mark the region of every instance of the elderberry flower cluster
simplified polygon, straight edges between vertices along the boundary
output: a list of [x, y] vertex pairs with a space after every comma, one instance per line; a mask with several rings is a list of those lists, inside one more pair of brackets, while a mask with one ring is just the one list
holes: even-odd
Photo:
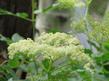
[[52, 59], [50, 60], [54, 61], [63, 57], [68, 57], [70, 60], [71, 61], [75, 63], [84, 67], [86, 64], [90, 65], [92, 64], [92, 60], [88, 55], [84, 53], [84, 50], [82, 46], [77, 38], [72, 36], [73, 35], [68, 35], [64, 33], [58, 33], [52, 34], [54, 33], [50, 33], [46, 34], [44, 33], [39, 37], [37, 38], [35, 42], [34, 41], [30, 39], [24, 40], [20, 40], [19, 42], [13, 43], [8, 47], [9, 54], [9, 58], [11, 59], [16, 58], [17, 53], [19, 55], [24, 55], [29, 58], [32, 59], [34, 57], [38, 57], [38, 55], [41, 55], [43, 59]]
[[92, 31], [88, 34], [90, 39], [97, 42], [97, 43], [101, 43], [106, 41], [109, 40], [109, 32], [108, 28], [109, 28], [107, 25], [108, 24], [103, 24], [99, 22], [95, 21], [97, 22], [94, 22], [92, 26], [93, 26], [93, 27]]
[[85, 5], [81, 0], [57, 0], [58, 4], [59, 2], [59, 7], [58, 5], [59, 9], [71, 9], [75, 7], [81, 7]]
[[68, 9], [73, 7], [74, 5], [74, 1], [76, 0], [57, 0], [60, 4], [59, 8], [62, 9]]

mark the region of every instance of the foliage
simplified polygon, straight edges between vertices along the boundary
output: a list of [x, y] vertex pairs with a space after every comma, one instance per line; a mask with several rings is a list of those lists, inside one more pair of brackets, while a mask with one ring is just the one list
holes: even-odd
[[[109, 76], [108, 75], [109, 75], [109, 41], [106, 41], [106, 42], [102, 43], [102, 46], [100, 50], [101, 51], [99, 54], [96, 55], [96, 54], [93, 55], [93, 58], [96, 62], [97, 66], [96, 66], [96, 72], [98, 72], [98, 74], [102, 76], [102, 79], [104, 79], [104, 81], [107, 81], [109, 79]], [[104, 78], [103, 78], [104, 77]]]
[[11, 38], [6, 37], [0, 34], [0, 41], [4, 41], [9, 45], [14, 42], [18, 42], [20, 40], [25, 39], [17, 33], [16, 33], [14, 34], [13, 34]]
[[[17, 66], [17, 68], [21, 68], [26, 72], [28, 76], [26, 78], [27, 80], [32, 81], [40, 81], [38, 80], [45, 81], [58, 81], [62, 80], [63, 81], [65, 80], [70, 81], [70, 79], [77, 79], [81, 81], [81, 80], [85, 80], [86, 77], [81, 76], [81, 73], [87, 74], [90, 76], [86, 76], [90, 79], [92, 74], [94, 73], [93, 69], [94, 65], [93, 61], [88, 55], [84, 53], [84, 49], [83, 48], [80, 44], [78, 40], [76, 38], [66, 34], [62, 33], [57, 33], [53, 34], [51, 33], [47, 34], [43, 33], [37, 40], [36, 38], [36, 42], [32, 41], [31, 39], [23, 40], [20, 41], [15, 43], [11, 44], [8, 49], [9, 51], [9, 56], [10, 60], [12, 60], [11, 63], [13, 63], [12, 61], [14, 61], [16, 60], [18, 65], [9, 64], [16, 67]], [[20, 61], [22, 65], [19, 65], [19, 63]], [[24, 67], [25, 66], [26, 68], [23, 68]], [[13, 79], [15, 79], [14, 76]]]
[[13, 13], [8, 11], [4, 9], [1, 9], [0, 7], [0, 15], [5, 15], [14, 16], [28, 21], [32, 22], [32, 20], [28, 18], [28, 14], [25, 12], [21, 12]]

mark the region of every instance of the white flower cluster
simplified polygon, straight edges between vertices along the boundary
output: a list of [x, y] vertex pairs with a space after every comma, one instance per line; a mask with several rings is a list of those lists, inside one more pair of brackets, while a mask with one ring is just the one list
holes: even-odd
[[11, 44], [8, 48], [9, 54], [9, 58], [12, 59], [14, 58], [16, 54], [20, 54], [24, 55], [29, 58], [31, 59], [33, 57], [37, 57], [37, 55], [42, 55], [44, 60], [44, 58], [52, 59], [54, 61], [61, 58], [62, 57], [67, 56], [65, 57], [69, 57], [69, 59], [73, 62], [78, 63], [78, 65], [81, 64], [79, 65], [85, 66], [86, 63], [91, 64], [92, 62], [91, 58], [86, 54], [85, 55], [84, 50], [78, 39], [70, 35], [68, 35], [64, 33], [58, 33], [52, 34], [54, 33], [49, 33], [47, 34], [43, 33], [40, 37], [39, 36], [35, 42], [30, 39], [24, 40], [19, 41], [19, 42]]
[[71, 9], [75, 7], [80, 7], [85, 6], [84, 2], [83, 2], [80, 0], [57, 0], [58, 4], [59, 2], [59, 7], [58, 5], [59, 9]]
[[106, 41], [109, 40], [109, 26], [108, 28], [107, 24], [103, 24], [99, 22], [95, 21], [97, 22], [94, 22], [92, 26], [93, 26], [92, 31], [88, 34], [91, 40], [92, 39], [94, 41], [98, 42], [96, 43], [101, 43]]
[[75, 0], [57, 0], [60, 5], [59, 6], [60, 9], [69, 9], [73, 7], [74, 7]]
[[9, 53], [9, 58], [12, 59], [13, 59], [16, 54], [24, 54], [28, 56], [34, 53], [34, 49], [36, 45], [35, 44], [31, 39], [26, 39], [28, 40], [20, 40], [19, 42], [13, 43], [8, 47]]

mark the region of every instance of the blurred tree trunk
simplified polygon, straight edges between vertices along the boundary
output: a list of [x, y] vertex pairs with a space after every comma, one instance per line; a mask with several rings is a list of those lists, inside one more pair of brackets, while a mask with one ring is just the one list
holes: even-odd
[[[55, 31], [62, 32], [67, 32], [71, 30], [70, 25], [71, 21], [70, 23], [72, 16], [74, 15], [73, 12], [74, 14], [73, 9], [74, 11], [73, 7], [70, 11], [70, 9], [68, 10], [50, 10], [46, 13], [41, 13], [37, 14], [36, 21], [36, 25], [35, 26], [37, 30], [39, 30], [40, 33], [45, 32], [57, 32]], [[57, 0], [39, 0], [38, 7], [39, 10], [45, 9], [52, 5]]]

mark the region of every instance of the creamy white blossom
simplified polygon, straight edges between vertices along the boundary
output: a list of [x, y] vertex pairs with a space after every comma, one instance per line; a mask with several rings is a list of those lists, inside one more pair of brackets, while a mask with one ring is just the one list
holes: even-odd
[[79, 0], [57, 0], [57, 1], [59, 4], [58, 9], [73, 9], [75, 7], [81, 7], [85, 6], [85, 3], [83, 1]]
[[58, 2], [59, 4], [60, 2], [59, 8], [62, 9], [69, 9], [73, 7], [75, 2], [75, 0], [57, 0]]
[[54, 33], [56, 34], [50, 33], [44, 33], [39, 37], [37, 38], [35, 42], [30, 39], [24, 40], [20, 40], [20, 41], [16, 43], [12, 43], [8, 48], [9, 54], [9, 58], [12, 59], [15, 57], [16, 59], [15, 55], [17, 54], [21, 54], [24, 55], [30, 59], [34, 58], [32, 57], [38, 57], [36, 56], [40, 55], [44, 58], [42, 59], [52, 59], [54, 61], [61, 58], [62, 57], [69, 57], [69, 58], [72, 62], [76, 62], [75, 63], [84, 67], [85, 66], [88, 64], [89, 67], [93, 62], [90, 57], [86, 54], [84, 53], [84, 49], [82, 45], [81, 46], [79, 40], [75, 37], [71, 36], [73, 35], [68, 35], [64, 33]]

